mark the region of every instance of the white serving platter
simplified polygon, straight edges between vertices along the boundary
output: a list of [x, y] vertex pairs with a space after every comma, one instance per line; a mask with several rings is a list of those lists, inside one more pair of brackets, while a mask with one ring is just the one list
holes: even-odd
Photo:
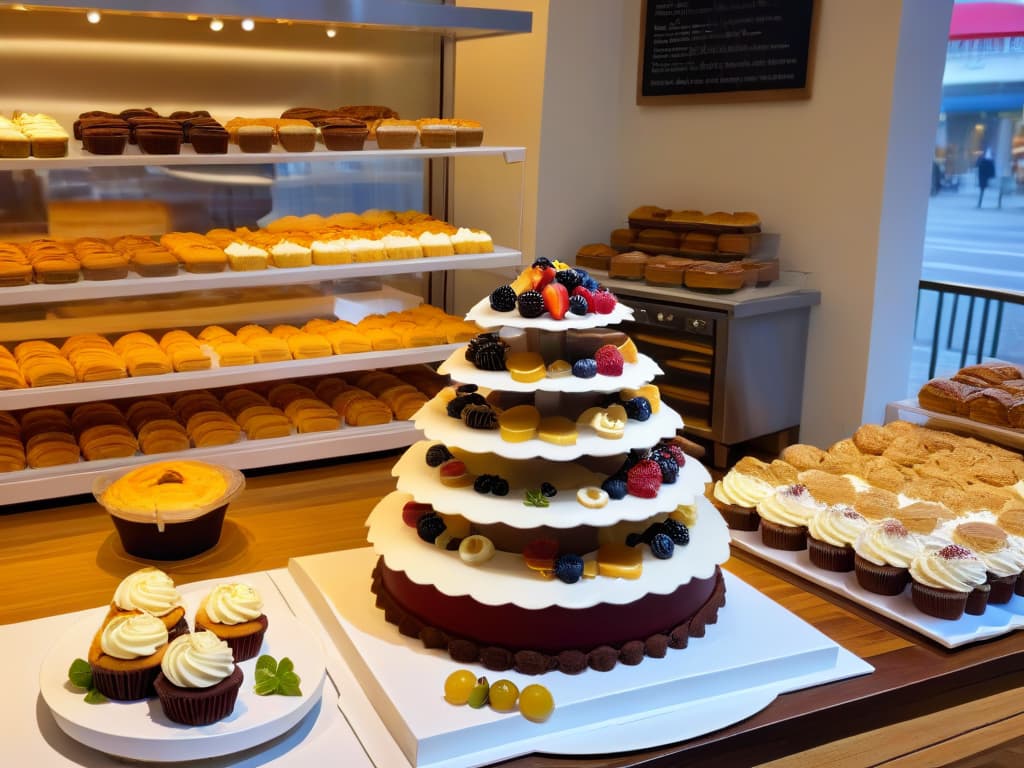
[[[648, 594], [669, 594], [693, 578], [703, 579], [713, 575], [715, 567], [729, 559], [728, 531], [723, 519], [707, 501], [700, 500], [698, 521], [690, 529], [690, 542], [684, 546], [676, 546], [672, 557], [664, 560], [655, 559], [646, 545], [637, 545], [642, 554], [643, 577], [634, 580], [599, 576], [568, 584], [556, 579], [546, 579], [528, 569], [520, 553], [497, 552], [490, 561], [475, 567], [463, 563], [457, 551], [442, 550], [421, 540], [414, 529], [402, 523], [402, 506], [412, 497], [393, 491], [376, 506], [367, 520], [367, 538], [376, 553], [383, 555], [389, 568], [403, 573], [416, 584], [429, 584], [448, 596], [468, 596], [485, 605], [513, 604], [533, 611], [553, 606], [580, 609], [603, 603], [619, 605], [632, 602]], [[596, 553], [580, 553], [587, 562], [596, 559]]]
[[547, 391], [573, 393], [603, 392], [616, 392], [622, 389], [639, 387], [651, 381], [664, 372], [656, 362], [646, 355], [639, 355], [637, 363], [623, 365], [623, 374], [616, 376], [600, 374], [590, 378], [581, 378], [570, 375], [561, 377], [548, 377], [532, 382], [515, 381], [507, 371], [495, 371], [481, 370], [465, 359], [465, 345], [451, 354], [438, 370], [443, 374], [450, 374], [453, 381], [473, 384], [493, 390], [520, 392]]
[[490, 308], [489, 298], [483, 298], [466, 313], [466, 318], [485, 328], [493, 328], [502, 326], [525, 329], [535, 329], [547, 331], [561, 331], [609, 326], [633, 319], [633, 309], [619, 301], [610, 314], [591, 313], [581, 316], [568, 314], [561, 320], [556, 320], [546, 313], [536, 318], [524, 318], [515, 311], [507, 312], [499, 312]]
[[909, 585], [902, 594], [895, 596], [878, 595], [860, 587], [853, 572], [837, 573], [826, 571], [811, 564], [807, 551], [789, 552], [766, 547], [762, 542], [760, 531], [731, 531], [732, 540], [738, 547], [845, 598], [849, 599], [948, 648], [954, 648], [981, 640], [999, 636], [1024, 627], [1024, 598], [1016, 595], [1005, 605], [989, 605], [981, 616], [966, 615], [955, 621], [945, 620], [925, 615], [912, 604]]
[[[129, 702], [85, 703], [84, 692], [68, 684], [67, 671], [74, 658], [86, 658], [91, 640], [108, 611], [107, 605], [90, 612], [59, 635], [42, 662], [39, 673], [39, 687], [42, 698], [61, 730], [76, 741], [107, 754], [126, 759], [159, 762], [175, 762], [221, 756], [245, 750], [276, 738], [300, 722], [320, 701], [326, 674], [324, 650], [316, 634], [296, 619], [267, 574], [253, 574], [245, 578], [262, 595], [269, 626], [260, 652], [277, 658], [291, 657], [301, 678], [302, 697], [258, 696], [253, 690], [256, 658], [240, 663], [244, 678], [233, 713], [223, 721], [200, 727], [183, 726], [166, 719], [157, 699]], [[216, 585], [226, 580], [212, 580], [179, 587], [191, 619], [200, 600]]]
[[[622, 521], [638, 521], [672, 510], [680, 504], [692, 504], [702, 493], [711, 476], [701, 463], [690, 456], [680, 470], [676, 483], [662, 485], [657, 497], [649, 499], [629, 495], [619, 500], [610, 499], [604, 507], [593, 509], [585, 507], [576, 500], [576, 492], [580, 487], [600, 486], [609, 473], [593, 471], [579, 462], [552, 462], [542, 459], [510, 461], [493, 454], [474, 454], [455, 449], [452, 455], [464, 461], [470, 474], [497, 474], [509, 481], [510, 491], [506, 497], [478, 494], [471, 486], [458, 488], [443, 485], [438, 478], [438, 469], [427, 466], [425, 458], [431, 442], [421, 440], [409, 448], [396, 463], [391, 474], [398, 478], [397, 489], [424, 503], [430, 503], [438, 512], [457, 513], [477, 524], [503, 523], [518, 528], [532, 528], [546, 525], [557, 528], [570, 528], [581, 525], [606, 526]], [[524, 492], [550, 480], [559, 492], [549, 500], [550, 507], [540, 508], [524, 505]]]

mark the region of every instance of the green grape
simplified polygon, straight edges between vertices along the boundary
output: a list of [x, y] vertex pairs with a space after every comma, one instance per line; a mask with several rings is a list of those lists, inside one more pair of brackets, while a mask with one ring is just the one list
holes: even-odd
[[490, 686], [489, 701], [492, 709], [501, 712], [509, 712], [515, 709], [519, 693], [517, 686], [512, 681], [505, 679], [500, 679]]
[[521, 714], [529, 720], [538, 723], [546, 721], [555, 708], [553, 697], [546, 687], [538, 684], [532, 684], [525, 687], [520, 695], [519, 706]]
[[460, 669], [450, 674], [445, 681], [444, 690], [444, 696], [445, 700], [454, 705], [462, 705], [466, 704], [472, 691], [477, 683], [477, 677], [472, 671], [465, 669]]

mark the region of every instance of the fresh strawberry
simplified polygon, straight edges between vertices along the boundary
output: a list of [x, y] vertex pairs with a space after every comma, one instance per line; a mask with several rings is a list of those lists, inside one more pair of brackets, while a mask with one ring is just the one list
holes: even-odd
[[533, 267], [533, 286], [534, 290], [541, 290], [555, 279], [557, 272], [551, 265], [542, 267]]
[[597, 349], [594, 355], [597, 365], [597, 373], [602, 375], [617, 376], [621, 375], [623, 371], [624, 360], [622, 354], [614, 344], [607, 344]]
[[402, 517], [405, 524], [416, 529], [420, 517], [434, 511], [432, 505], [428, 503], [422, 503], [411, 500], [405, 503], [402, 510]]
[[553, 319], [558, 320], [563, 319], [569, 307], [569, 297], [566, 288], [563, 284], [556, 282], [550, 282], [542, 289], [542, 295], [544, 303], [546, 309]]
[[595, 311], [594, 298], [593, 293], [584, 286], [577, 286], [572, 291], [572, 295], [578, 295], [583, 297], [587, 303], [589, 313], [593, 313]]
[[654, 498], [658, 495], [662, 482], [662, 472], [660, 466], [654, 461], [650, 459], [643, 459], [631, 468], [627, 474], [627, 489], [629, 494], [642, 498]]
[[594, 294], [595, 313], [600, 314], [608, 314], [612, 313], [617, 303], [616, 297], [610, 291], [599, 291]]

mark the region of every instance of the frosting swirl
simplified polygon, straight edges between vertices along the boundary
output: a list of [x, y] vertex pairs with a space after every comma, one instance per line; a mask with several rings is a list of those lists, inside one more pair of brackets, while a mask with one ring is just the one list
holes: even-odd
[[173, 685], [184, 688], [208, 688], [220, 682], [232, 674], [235, 667], [233, 653], [227, 643], [209, 631], [201, 631], [182, 635], [175, 638], [167, 648], [161, 663], [161, 670], [165, 676]]
[[157, 616], [163, 616], [182, 605], [182, 598], [175, 588], [173, 581], [165, 572], [153, 567], [145, 567], [124, 578], [115, 591], [113, 601], [120, 610], [137, 610]]
[[868, 525], [868, 521], [854, 509], [847, 505], [832, 505], [820, 510], [811, 517], [807, 523], [809, 535], [816, 540], [840, 547], [852, 546], [857, 537]]
[[713, 492], [716, 499], [724, 504], [755, 508], [760, 500], [772, 494], [775, 487], [764, 480], [732, 470], [715, 484]]
[[959, 592], [969, 592], [986, 581], [986, 567], [978, 557], [970, 550], [955, 544], [951, 544], [938, 550], [923, 552], [914, 557], [910, 565], [910, 574], [915, 581], [927, 586]]
[[868, 525], [856, 538], [853, 545], [857, 554], [875, 565], [887, 565], [907, 569], [914, 557], [924, 549], [924, 541], [916, 535], [908, 531], [902, 523], [892, 518], [888, 518]]
[[102, 628], [100, 639], [100, 647], [103, 653], [114, 658], [126, 660], [150, 656], [168, 642], [168, 630], [160, 619], [147, 613], [135, 613], [115, 616]]
[[231, 583], [217, 586], [206, 599], [205, 609], [208, 616], [214, 623], [229, 625], [235, 625], [257, 619], [262, 613], [263, 602], [256, 590], [249, 585], [242, 583]]
[[793, 527], [806, 526], [810, 518], [826, 506], [815, 500], [803, 484], [794, 484], [776, 487], [773, 493], [758, 502], [757, 507], [758, 514], [764, 519], [777, 524]]

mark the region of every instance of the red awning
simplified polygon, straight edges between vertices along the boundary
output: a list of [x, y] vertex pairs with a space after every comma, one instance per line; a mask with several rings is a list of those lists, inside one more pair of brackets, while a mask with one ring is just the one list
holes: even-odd
[[950, 30], [949, 39], [957, 40], [1018, 36], [1024, 36], [1024, 5], [1005, 2], [978, 2], [974, 3], [958, 3], [954, 5]]

